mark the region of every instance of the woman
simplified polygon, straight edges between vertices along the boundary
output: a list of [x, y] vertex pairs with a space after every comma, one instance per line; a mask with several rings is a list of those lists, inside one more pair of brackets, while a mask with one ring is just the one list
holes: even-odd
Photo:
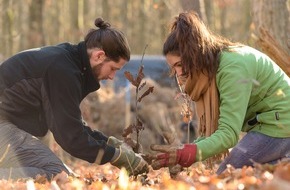
[[[163, 46], [163, 52], [169, 65], [183, 87], [185, 92], [196, 104], [196, 109], [199, 120], [199, 132], [201, 137], [192, 144], [187, 144], [177, 147], [171, 147], [167, 145], [152, 145], [152, 150], [164, 152], [157, 155], [152, 164], [154, 169], [178, 164], [187, 168], [195, 162], [226, 153], [228, 149], [233, 148], [217, 170], [217, 174], [223, 172], [228, 164], [236, 168], [240, 168], [244, 166], [252, 166], [253, 162], [264, 163], [273, 163], [285, 157], [290, 157], [290, 81], [288, 76], [266, 55], [252, 48], [239, 43], [235, 43], [216, 35], [212, 34], [194, 13], [181, 13], [173, 22], [170, 33]], [[240, 131], [248, 133], [239, 141]]]

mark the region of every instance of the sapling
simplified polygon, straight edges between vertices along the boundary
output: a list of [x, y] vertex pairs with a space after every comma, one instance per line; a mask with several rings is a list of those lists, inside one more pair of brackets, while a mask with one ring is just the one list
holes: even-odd
[[[139, 105], [143, 98], [147, 96], [151, 93], [153, 92], [154, 86], [149, 86], [142, 94], [141, 91], [146, 87], [147, 87], [146, 81], [143, 81], [143, 80], [145, 76], [143, 72], [144, 67], [143, 63], [144, 55], [145, 50], [147, 46], [146, 46], [143, 53], [141, 60], [141, 64], [137, 74], [135, 78], [129, 71], [125, 71], [124, 74], [131, 84], [136, 88], [135, 93], [136, 93], [135, 100], [135, 123], [130, 124], [130, 125], [123, 130], [123, 134], [122, 135], [124, 138], [125, 142], [131, 146], [135, 152], [141, 153], [142, 151], [140, 148], [139, 136], [141, 130], [144, 130], [144, 126], [141, 120], [140, 121], [138, 110], [139, 112]], [[136, 131], [136, 141], [135, 143], [131, 137], [131, 134]]]

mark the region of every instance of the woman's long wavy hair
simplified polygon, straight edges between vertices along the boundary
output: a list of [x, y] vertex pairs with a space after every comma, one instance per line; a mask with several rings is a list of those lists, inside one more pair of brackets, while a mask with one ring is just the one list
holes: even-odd
[[175, 17], [174, 21], [171, 26], [169, 34], [164, 44], [163, 49], [163, 55], [171, 54], [176, 55], [181, 57], [181, 62], [182, 66], [183, 76], [186, 77], [200, 74], [201, 72], [207, 75], [210, 80], [214, 77], [217, 71], [219, 63], [219, 56], [221, 51], [231, 46], [242, 45], [239, 43], [234, 43], [227, 39], [212, 33], [199, 18], [196, 13], [192, 12], [186, 12], [178, 14], [180, 16]]

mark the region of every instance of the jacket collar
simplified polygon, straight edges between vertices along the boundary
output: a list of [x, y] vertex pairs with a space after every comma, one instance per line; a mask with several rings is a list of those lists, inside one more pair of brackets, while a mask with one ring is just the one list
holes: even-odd
[[78, 44], [78, 49], [80, 57], [81, 65], [81, 70], [82, 74], [84, 77], [84, 85], [85, 89], [84, 89], [86, 94], [97, 90], [100, 88], [100, 84], [98, 80], [96, 80], [93, 74], [92, 69], [90, 65], [89, 58], [87, 51], [87, 49], [84, 41], [83, 41]]

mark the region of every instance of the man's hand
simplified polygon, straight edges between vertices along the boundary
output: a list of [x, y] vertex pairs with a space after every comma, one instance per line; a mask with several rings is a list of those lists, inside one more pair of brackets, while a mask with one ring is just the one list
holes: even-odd
[[185, 144], [180, 146], [164, 145], [151, 145], [151, 149], [155, 151], [159, 151], [164, 153], [157, 154], [156, 159], [153, 160], [151, 166], [152, 164], [153, 169], [159, 169], [163, 167], [169, 167], [174, 166], [178, 164], [183, 167], [188, 167], [192, 165], [195, 162], [197, 147], [195, 144]]
[[139, 174], [146, 173], [144, 172], [148, 173], [149, 170], [147, 162], [138, 154], [135, 154], [131, 147], [127, 146], [126, 144], [122, 144], [117, 150], [119, 151], [119, 155], [118, 156], [115, 160], [111, 161], [111, 164], [119, 168], [121, 168], [123, 167], [128, 171], [129, 175], [133, 175], [135, 176]]
[[118, 148], [120, 146], [122, 146], [120, 145], [124, 142], [112, 136], [110, 136], [109, 138], [108, 136], [107, 144], [114, 147], [114, 148]]
[[141, 144], [139, 143], [138, 145], [136, 141], [130, 138], [131, 139], [125, 139], [125, 141], [120, 140], [112, 136], [110, 136], [107, 141], [107, 144], [114, 147], [115, 148], [120, 148], [118, 147], [122, 145], [122, 144], [126, 144], [124, 145], [132, 147], [133, 151], [139, 153], [141, 153], [143, 150], [143, 148]]

